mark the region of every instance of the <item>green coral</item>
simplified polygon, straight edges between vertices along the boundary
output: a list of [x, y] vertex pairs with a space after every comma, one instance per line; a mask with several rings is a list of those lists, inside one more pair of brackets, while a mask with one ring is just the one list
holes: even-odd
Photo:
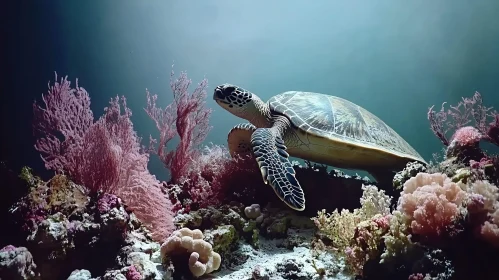
[[206, 238], [213, 246], [213, 250], [217, 252], [222, 255], [230, 252], [230, 249], [235, 243], [239, 238], [236, 228], [232, 225], [223, 225], [218, 227], [214, 230], [206, 232]]
[[457, 170], [455, 174], [452, 178], [452, 181], [456, 183], [458, 182], [467, 183], [469, 178], [473, 175], [471, 171], [467, 168], [461, 168]]
[[269, 236], [278, 237], [282, 237], [287, 235], [287, 233], [289, 222], [289, 218], [287, 217], [282, 217], [272, 221], [272, 222], [267, 228], [267, 232]]
[[256, 248], [260, 247], [259, 246], [259, 229], [253, 229], [251, 238], [251, 242], [250, 240], [252, 246]]
[[243, 228], [243, 232], [248, 233], [248, 232], [252, 232], [253, 230], [257, 228], [257, 225], [255, 220], [250, 220], [248, 221], [247, 221]]
[[[258, 248], [259, 246], [259, 230], [257, 227], [257, 222], [254, 220], [248, 220], [244, 226], [243, 229], [243, 233], [244, 233], [247, 240], [253, 247]], [[247, 234], [252, 234], [250, 235]]]

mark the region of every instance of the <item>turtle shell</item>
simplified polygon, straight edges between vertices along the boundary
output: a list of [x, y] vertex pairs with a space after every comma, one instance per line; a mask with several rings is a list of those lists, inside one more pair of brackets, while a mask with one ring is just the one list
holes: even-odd
[[272, 97], [268, 102], [271, 110], [275, 113], [288, 117], [294, 127], [306, 133], [324, 138], [351, 144], [355, 146], [376, 150], [380, 150], [389, 153], [402, 157], [408, 157], [418, 161], [425, 162], [423, 158], [398, 134], [384, 122], [376, 116], [365, 109], [347, 100], [337, 97], [319, 93], [296, 91], [288, 91]]

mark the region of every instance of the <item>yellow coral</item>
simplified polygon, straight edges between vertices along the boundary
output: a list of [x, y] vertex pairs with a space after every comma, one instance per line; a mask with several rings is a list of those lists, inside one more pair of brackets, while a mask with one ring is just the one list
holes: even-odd
[[356, 209], [352, 212], [344, 209], [339, 213], [337, 209], [330, 214], [325, 213], [325, 210], [319, 211], [318, 216], [312, 219], [320, 231], [333, 241], [333, 245], [341, 252], [344, 252], [345, 248], [350, 245], [351, 240], [354, 236], [357, 225], [362, 221], [366, 221], [369, 220], [376, 215], [386, 215], [390, 213], [389, 205], [390, 206], [391, 197], [385, 194], [384, 190], [379, 190], [376, 186], [370, 185], [362, 185], [363, 194], [360, 199], [361, 207], [360, 209]]
[[380, 263], [384, 263], [406, 253], [412, 249], [413, 245], [411, 240], [411, 236], [408, 232], [409, 225], [409, 221], [404, 214], [399, 211], [393, 211], [393, 213], [390, 217], [390, 226], [388, 234], [383, 237], [386, 248], [385, 251], [381, 255], [381, 259]]
[[353, 213], [345, 209], [340, 212], [336, 209], [330, 214], [326, 213], [324, 209], [318, 212], [318, 217], [313, 218], [314, 222], [320, 231], [328, 238], [332, 240], [333, 246], [343, 252], [346, 247], [350, 244], [350, 242], [354, 235], [356, 226], [361, 220], [360, 216], [356, 208]]
[[192, 230], [188, 228], [182, 228], [182, 229], [174, 231], [170, 237], [161, 245], [161, 256], [163, 260], [167, 255], [172, 255], [184, 252], [190, 253], [188, 261], [190, 272], [196, 277], [198, 277], [212, 272], [219, 269], [221, 261], [220, 255], [212, 250], [211, 244], [203, 240], [204, 237], [202, 232], [198, 229]]

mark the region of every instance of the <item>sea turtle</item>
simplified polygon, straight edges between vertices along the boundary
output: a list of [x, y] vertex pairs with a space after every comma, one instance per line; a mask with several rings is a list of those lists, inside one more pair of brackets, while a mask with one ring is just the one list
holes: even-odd
[[213, 99], [222, 107], [236, 116], [246, 119], [249, 123], [235, 125], [228, 134], [228, 145], [231, 156], [253, 153], [261, 172], [264, 182], [270, 185], [281, 200], [293, 209], [300, 211], [305, 210], [305, 199], [303, 191], [295, 176], [295, 171], [289, 159], [290, 155], [296, 157], [340, 168], [364, 170], [370, 173], [377, 181], [388, 173], [393, 176], [393, 172], [403, 169], [408, 161], [417, 161], [426, 164], [425, 160], [400, 136], [380, 119], [365, 109], [345, 99], [320, 93], [297, 91], [288, 91], [274, 96], [266, 103], [254, 94], [240, 87], [229, 84], [222, 84], [214, 89]]

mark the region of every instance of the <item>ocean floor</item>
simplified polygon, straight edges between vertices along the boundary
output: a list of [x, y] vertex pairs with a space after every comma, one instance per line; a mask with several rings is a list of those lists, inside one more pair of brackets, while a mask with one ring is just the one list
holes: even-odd
[[[353, 277], [344, 272], [344, 266], [339, 262], [330, 254], [323, 253], [315, 257], [310, 249], [306, 247], [307, 243], [290, 250], [282, 247], [283, 239], [272, 239], [260, 238], [260, 247], [257, 251], [249, 244], [242, 243], [234, 254], [238, 254], [247, 258], [244, 263], [235, 265], [234, 267], [221, 269], [223, 270], [212, 275], [221, 280], [260, 279], [271, 279], [275, 280], [296, 279], [352, 279]], [[312, 231], [292, 232], [292, 235], [300, 235], [310, 240], [312, 239]], [[327, 274], [322, 277], [318, 274], [318, 270], [324, 269]]]

